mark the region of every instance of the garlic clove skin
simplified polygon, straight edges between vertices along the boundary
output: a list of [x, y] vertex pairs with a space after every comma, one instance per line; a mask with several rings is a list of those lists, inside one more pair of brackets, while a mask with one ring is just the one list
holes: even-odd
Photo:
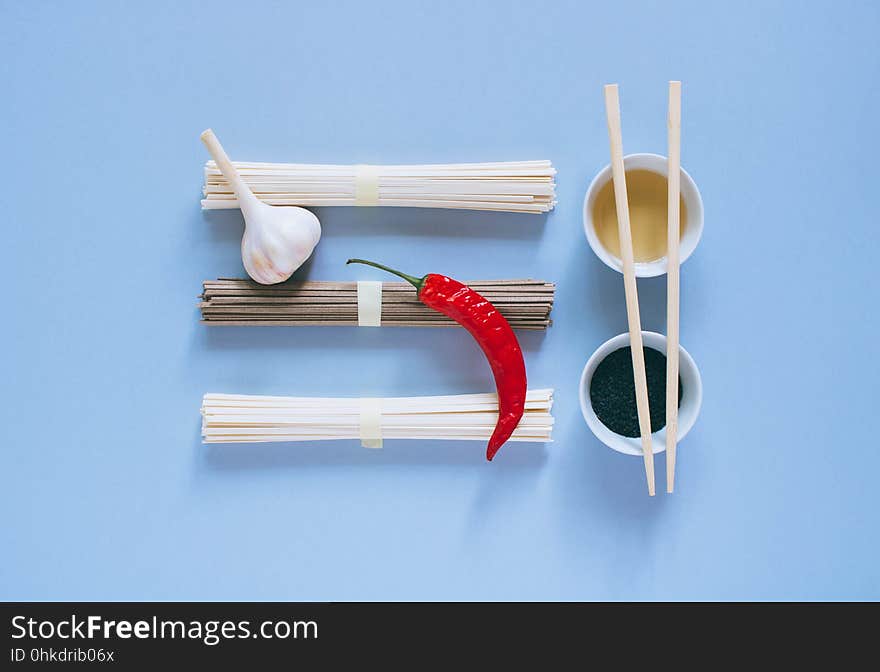
[[317, 217], [305, 208], [285, 206], [272, 206], [255, 200], [242, 207], [246, 225], [241, 246], [243, 264], [250, 278], [261, 284], [275, 284], [286, 281], [311, 255], [321, 237], [321, 226]]

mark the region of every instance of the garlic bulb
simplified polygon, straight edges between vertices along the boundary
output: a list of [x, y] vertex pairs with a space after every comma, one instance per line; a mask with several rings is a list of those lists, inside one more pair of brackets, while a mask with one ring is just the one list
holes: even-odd
[[241, 249], [243, 265], [251, 278], [261, 284], [275, 284], [287, 280], [309, 257], [320, 239], [321, 231], [320, 222], [314, 214], [304, 208], [287, 206], [273, 206], [260, 201], [243, 180], [231, 162], [211, 129], [201, 133], [201, 138], [223, 175], [233, 188], [245, 221], [245, 230], [242, 240]]

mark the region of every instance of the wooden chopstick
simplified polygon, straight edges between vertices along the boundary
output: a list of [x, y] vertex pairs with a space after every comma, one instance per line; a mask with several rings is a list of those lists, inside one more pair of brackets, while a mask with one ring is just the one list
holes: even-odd
[[626, 303], [638, 416], [649, 496], [655, 496], [654, 464], [650, 422], [650, 416], [639, 308], [625, 176], [618, 88], [615, 83], [604, 87], [606, 112], [610, 144], [611, 162], [623, 271]]
[[667, 289], [667, 360], [666, 383], [666, 456], [667, 494], [674, 491], [677, 439], [678, 408], [679, 348], [680, 265], [679, 249], [680, 237], [680, 136], [681, 114], [681, 81], [669, 81], [668, 123], [668, 214]]

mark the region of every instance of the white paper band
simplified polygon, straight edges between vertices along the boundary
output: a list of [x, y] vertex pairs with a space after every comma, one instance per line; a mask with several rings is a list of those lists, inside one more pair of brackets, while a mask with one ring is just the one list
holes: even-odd
[[377, 449], [383, 447], [381, 427], [381, 400], [377, 398], [360, 398], [360, 421], [359, 434], [362, 447]]
[[372, 165], [361, 164], [355, 166], [355, 205], [360, 206], [377, 206], [379, 203], [379, 167]]
[[357, 281], [357, 288], [358, 320], [358, 326], [371, 327], [376, 327], [381, 326], [382, 300], [382, 283], [375, 281]]

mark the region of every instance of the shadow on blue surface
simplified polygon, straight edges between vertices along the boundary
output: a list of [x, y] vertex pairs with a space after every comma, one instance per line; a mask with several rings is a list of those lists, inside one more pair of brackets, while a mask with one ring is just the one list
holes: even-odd
[[[434, 353], [442, 357], [444, 349], [449, 350], [449, 356], [460, 356], [454, 349], [458, 341], [451, 345], [445, 342], [451, 329], [437, 328], [384, 327], [368, 334], [356, 327], [246, 327], [201, 325], [203, 328], [195, 340], [202, 346], [220, 349], [243, 349], [252, 350], [265, 349], [322, 348], [331, 349], [345, 347], [371, 348], [385, 350], [415, 350], [424, 352], [427, 358]], [[545, 336], [545, 332], [521, 332], [516, 333], [523, 352], [538, 351]]]
[[[478, 238], [532, 240], [537, 241], [542, 237], [548, 214], [528, 214], [481, 211], [452, 211], [443, 209], [380, 207], [371, 208], [341, 207], [312, 208], [322, 224], [322, 235], [340, 236], [361, 235], [372, 237], [401, 235], [434, 239], [438, 236], [459, 239]], [[210, 235], [223, 239], [241, 239], [242, 216], [238, 210], [202, 210], [203, 223], [213, 231]]]
[[433, 441], [389, 440], [382, 449], [363, 449], [356, 440], [273, 443], [229, 444], [203, 444], [199, 434], [196, 438], [197, 463], [202, 469], [214, 472], [259, 470], [294, 469], [340, 465], [369, 468], [379, 468], [391, 465], [419, 466], [450, 465], [479, 469], [492, 469], [503, 471], [538, 468], [546, 461], [547, 456], [544, 444], [508, 443], [491, 464], [485, 460], [485, 441]]
[[[336, 208], [315, 208], [325, 234], [339, 236], [362, 235], [373, 237], [386, 235], [436, 239], [438, 236], [457, 239], [510, 239], [539, 241], [544, 231], [547, 215], [496, 212], [384, 207], [380, 208]], [[484, 278], [473, 277], [464, 279], [471, 280]]]

